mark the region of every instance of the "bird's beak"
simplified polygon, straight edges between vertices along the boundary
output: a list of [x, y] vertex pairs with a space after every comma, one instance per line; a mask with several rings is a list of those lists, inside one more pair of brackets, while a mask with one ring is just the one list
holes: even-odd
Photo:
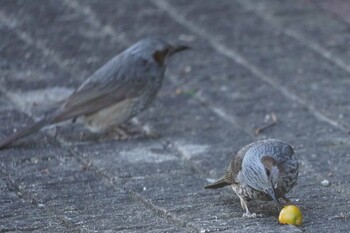
[[275, 192], [273, 188], [270, 188], [265, 191], [272, 197], [272, 198], [279, 207], [280, 207], [282, 206], [275, 194]]
[[172, 55], [179, 52], [187, 50], [191, 49], [189, 48], [191, 47], [184, 45], [176, 45], [178, 46], [174, 46], [171, 50], [169, 54]]

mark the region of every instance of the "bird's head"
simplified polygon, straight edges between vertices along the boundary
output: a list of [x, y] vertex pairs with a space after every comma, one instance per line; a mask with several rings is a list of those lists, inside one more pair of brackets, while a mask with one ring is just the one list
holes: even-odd
[[274, 157], [266, 155], [261, 157], [260, 159], [252, 159], [253, 157], [249, 158], [249, 155], [243, 162], [242, 170], [242, 174], [243, 178], [248, 185], [257, 190], [264, 192], [270, 196], [280, 207], [281, 205], [275, 191], [278, 185], [278, 180], [280, 169], [276, 160]]
[[157, 38], [146, 38], [139, 41], [132, 46], [128, 49], [126, 51], [141, 57], [144, 59], [150, 60], [161, 66], [165, 65], [166, 63], [167, 58], [181, 51], [188, 50], [190, 47], [183, 45], [171, 45], [165, 41], [161, 39]]
[[264, 156], [260, 159], [265, 169], [265, 175], [266, 173], [265, 181], [263, 189], [265, 193], [269, 194], [274, 201], [280, 206], [282, 206], [281, 205], [275, 192], [278, 186], [278, 178], [280, 174], [280, 169], [278, 166], [276, 159], [270, 156]]

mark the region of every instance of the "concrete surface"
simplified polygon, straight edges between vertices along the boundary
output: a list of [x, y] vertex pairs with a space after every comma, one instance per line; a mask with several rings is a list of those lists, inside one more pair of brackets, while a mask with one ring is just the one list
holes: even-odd
[[[81, 139], [82, 127], [78, 124], [65, 124], [49, 128], [22, 140], [11, 148], [0, 151], [0, 232], [252, 232], [350, 232], [350, 169], [350, 137], [350, 82], [349, 17], [343, 9], [350, 9], [350, 3], [345, 0], [306, 0], [296, 1], [262, 0], [177, 1], [155, 0], [148, 1], [112, 0], [38, 0], [34, 1], [0, 0], [0, 136], [4, 137], [15, 129], [28, 125], [65, 97], [98, 67], [137, 40], [146, 36], [160, 36], [170, 41], [186, 43], [192, 47], [192, 51], [177, 55], [170, 63], [166, 80], [154, 105], [138, 119], [155, 129], [161, 136], [157, 139], [148, 138], [125, 141]], [[279, 225], [273, 207], [261, 208], [264, 218], [244, 219], [238, 199], [230, 189], [204, 190], [203, 186], [213, 179], [221, 176], [233, 153], [246, 144], [262, 138], [277, 138], [292, 144], [302, 165], [298, 185], [287, 195], [303, 210], [304, 222], [301, 227]], [[255, 129], [270, 121], [274, 113], [278, 122], [257, 135]], [[325, 178], [331, 182], [326, 188], [320, 184]]]

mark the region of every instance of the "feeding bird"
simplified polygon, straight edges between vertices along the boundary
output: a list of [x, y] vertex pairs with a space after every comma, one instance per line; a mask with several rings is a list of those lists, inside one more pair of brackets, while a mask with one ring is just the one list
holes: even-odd
[[296, 183], [299, 171], [299, 164], [292, 147], [281, 141], [273, 139], [268, 139], [255, 142], [245, 146], [234, 156], [226, 170], [224, 176], [210, 185], [205, 186], [206, 189], [215, 189], [230, 185], [240, 200], [241, 206], [245, 211], [242, 217], [257, 217], [256, 213], [251, 213], [248, 208], [248, 201], [255, 200], [261, 200], [265, 201], [272, 200], [281, 206], [279, 199], [280, 198], [290, 202], [285, 196], [292, 188]]

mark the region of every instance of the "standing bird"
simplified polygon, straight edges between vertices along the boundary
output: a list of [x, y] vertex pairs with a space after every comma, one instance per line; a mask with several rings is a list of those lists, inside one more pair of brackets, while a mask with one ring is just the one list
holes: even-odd
[[173, 46], [163, 40], [156, 38], [147, 38], [139, 41], [123, 52], [113, 58], [90, 76], [79, 88], [75, 90], [57, 110], [47, 115], [41, 120], [29, 127], [19, 131], [0, 141], [0, 148], [3, 148], [19, 139], [28, 135], [40, 129], [45, 126], [71, 119], [75, 119], [82, 117], [84, 123], [91, 132], [104, 132], [125, 122], [145, 110], [153, 101], [161, 87], [167, 65], [167, 59], [176, 53], [190, 48], [186, 46]]
[[235, 193], [240, 198], [241, 206], [246, 211], [243, 215], [243, 217], [256, 217], [255, 213], [251, 213], [248, 208], [247, 202], [251, 200], [261, 200], [265, 201], [272, 200], [276, 202], [278, 206], [282, 206], [277, 198], [281, 198], [288, 202], [291, 202], [285, 196], [295, 184], [297, 180], [299, 165], [297, 159], [291, 146], [281, 141], [273, 139], [268, 139], [255, 142], [245, 146], [234, 156], [225, 173], [224, 176], [215, 182], [205, 187], [207, 189], [215, 189], [230, 185]]

